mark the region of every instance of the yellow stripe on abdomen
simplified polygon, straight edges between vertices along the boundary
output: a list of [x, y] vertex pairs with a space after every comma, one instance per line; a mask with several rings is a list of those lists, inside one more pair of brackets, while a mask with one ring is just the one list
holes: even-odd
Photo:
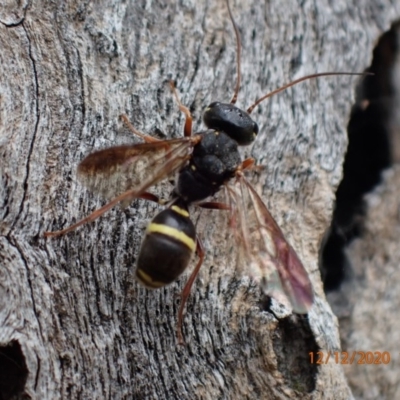
[[184, 209], [181, 208], [176, 205], [173, 205], [171, 208], [172, 210], [181, 215], [188, 218], [189, 216], [189, 212]]
[[185, 244], [193, 253], [196, 247], [195, 241], [187, 235], [184, 232], [166, 225], [154, 223], [150, 223], [147, 229], [147, 233], [159, 233], [173, 238], [180, 242]]
[[140, 283], [149, 288], [153, 288], [154, 289], [166, 286], [166, 282], [157, 281], [153, 280], [150, 275], [146, 273], [141, 269], [137, 269], [137, 279], [138, 279]]

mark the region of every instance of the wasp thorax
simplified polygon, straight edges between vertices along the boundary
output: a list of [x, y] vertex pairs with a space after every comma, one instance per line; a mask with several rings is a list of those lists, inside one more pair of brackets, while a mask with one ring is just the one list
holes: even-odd
[[254, 141], [258, 132], [258, 126], [246, 111], [240, 109], [232, 104], [221, 103], [219, 102], [213, 102], [206, 109], [203, 116], [204, 122], [209, 129], [221, 130], [234, 140], [240, 145], [249, 145]]

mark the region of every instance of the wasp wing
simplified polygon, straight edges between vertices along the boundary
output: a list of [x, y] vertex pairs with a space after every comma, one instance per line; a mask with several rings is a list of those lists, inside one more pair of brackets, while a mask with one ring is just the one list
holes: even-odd
[[129, 146], [118, 146], [98, 151], [87, 156], [80, 164], [78, 168], [78, 175], [85, 185], [94, 192], [100, 193], [105, 197], [115, 197], [101, 208], [96, 210], [85, 218], [62, 230], [43, 233], [47, 237], [60, 236], [72, 231], [79, 227], [96, 219], [118, 204], [127, 204], [134, 199], [142, 196], [148, 188], [154, 185], [181, 168], [191, 156], [193, 146], [201, 139], [197, 136], [192, 138], [184, 138], [153, 143], [146, 143]]
[[255, 279], [260, 281], [264, 290], [268, 295], [273, 285], [278, 284], [290, 300], [294, 313], [307, 313], [313, 302], [313, 292], [311, 283], [307, 273], [297, 254], [285, 238], [280, 228], [255, 190], [243, 175], [239, 175], [234, 183], [229, 184], [226, 188], [231, 209], [230, 224], [235, 238], [238, 251], [238, 262], [248, 267], [250, 275]]
[[181, 167], [190, 156], [193, 146], [193, 138], [181, 138], [177, 139], [156, 142], [117, 146], [100, 150], [90, 154], [79, 164], [77, 174], [80, 181], [91, 191], [109, 199], [113, 198], [130, 189], [135, 189], [135, 192], [141, 193], [151, 186], [161, 181]]

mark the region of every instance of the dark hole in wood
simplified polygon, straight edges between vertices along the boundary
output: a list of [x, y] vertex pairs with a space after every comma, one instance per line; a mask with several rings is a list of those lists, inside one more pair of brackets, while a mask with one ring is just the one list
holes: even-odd
[[400, 21], [396, 21], [392, 26], [390, 30], [383, 34], [373, 52], [373, 60], [371, 65], [367, 70], [375, 74], [374, 76], [367, 76], [363, 78], [356, 90], [356, 102], [352, 109], [348, 129], [349, 142], [343, 168], [343, 178], [336, 193], [336, 207], [334, 211], [332, 223], [321, 252], [321, 272], [326, 292], [337, 289], [346, 277], [351, 275], [350, 264], [346, 257], [345, 250], [352, 240], [362, 234], [366, 211], [364, 199], [366, 193], [370, 192], [381, 180], [382, 171], [391, 165], [395, 156], [392, 150], [396, 132], [394, 121], [397, 97], [395, 82], [396, 59], [399, 45], [397, 37], [400, 30]]
[[274, 352], [277, 354], [278, 368], [289, 386], [294, 390], [302, 394], [314, 392], [315, 388], [318, 365], [314, 362], [310, 362], [309, 352], [317, 353], [319, 349], [311, 330], [307, 316], [303, 315], [294, 315], [280, 320], [273, 339]]
[[13, 398], [18, 395], [23, 393], [28, 375], [28, 370], [26, 365], [25, 358], [22, 352], [21, 347], [18, 341], [13, 341], [5, 346], [0, 346], [0, 400], [7, 400]]

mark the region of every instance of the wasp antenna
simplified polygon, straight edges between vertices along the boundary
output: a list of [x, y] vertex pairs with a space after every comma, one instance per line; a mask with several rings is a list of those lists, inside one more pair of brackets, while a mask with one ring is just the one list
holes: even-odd
[[231, 104], [235, 104], [237, 100], [241, 82], [241, 65], [240, 61], [241, 57], [241, 43], [240, 34], [237, 26], [234, 20], [230, 7], [229, 0], [226, 0], [228, 11], [234, 30], [236, 38], [237, 52], [236, 56], [237, 58], [236, 63], [237, 61], [237, 78], [235, 90], [232, 98], [230, 102]]
[[372, 73], [366, 72], [362, 73], [340, 72], [325, 72], [323, 73], [317, 73], [310, 75], [308, 75], [293, 81], [281, 87], [276, 89], [255, 101], [255, 103], [248, 108], [246, 112], [250, 114], [254, 109], [259, 104], [266, 99], [295, 85], [306, 80], [326, 76], [348, 75], [352, 76], [353, 75], [358, 76], [373, 75]]

